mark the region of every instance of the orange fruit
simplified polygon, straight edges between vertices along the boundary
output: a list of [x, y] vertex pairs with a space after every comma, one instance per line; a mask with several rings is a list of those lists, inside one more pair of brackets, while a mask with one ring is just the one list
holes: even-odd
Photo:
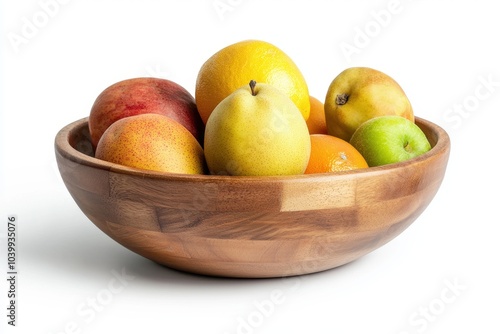
[[351, 144], [344, 140], [330, 135], [322, 134], [310, 134], [311, 144], [311, 152], [309, 162], [304, 174], [323, 173], [351, 170], [361, 168], [368, 168], [368, 165], [364, 158]]
[[310, 134], [327, 134], [327, 127], [325, 118], [324, 105], [321, 101], [314, 97], [310, 96], [310, 113], [309, 117], [306, 121], [308, 128]]
[[291, 99], [302, 113], [303, 117], [307, 120], [310, 112], [309, 91], [305, 79], [297, 66], [287, 54], [274, 45], [267, 42], [256, 40], [247, 40], [232, 44], [220, 50], [211, 56], [201, 67], [198, 73], [195, 90], [195, 100], [201, 117], [205, 124], [214, 108], [225, 98], [236, 90], [254, 80], [258, 83], [266, 83], [275, 86]]

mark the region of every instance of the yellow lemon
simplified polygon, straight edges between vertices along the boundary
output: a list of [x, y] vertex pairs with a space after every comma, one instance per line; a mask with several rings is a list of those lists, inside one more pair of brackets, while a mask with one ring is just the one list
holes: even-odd
[[309, 92], [306, 80], [297, 66], [287, 54], [274, 45], [267, 42], [256, 40], [246, 40], [228, 46], [220, 50], [210, 57], [202, 66], [199, 71], [196, 83], [195, 98], [198, 110], [205, 124], [215, 107], [225, 98], [242, 86], [247, 85], [250, 80], [254, 80], [260, 83], [267, 83], [277, 88], [290, 98], [300, 111], [305, 120], [309, 118], [310, 109]]

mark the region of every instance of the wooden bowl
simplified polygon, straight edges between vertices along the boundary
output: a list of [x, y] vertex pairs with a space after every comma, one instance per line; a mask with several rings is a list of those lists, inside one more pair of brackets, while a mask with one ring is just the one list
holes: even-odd
[[323, 271], [348, 263], [380, 247], [404, 231], [424, 210], [437, 192], [445, 173], [450, 149], [450, 141], [446, 132], [437, 125], [423, 119], [415, 120], [434, 147], [429, 152], [406, 162], [340, 173], [273, 177], [241, 177], [173, 174], [139, 170], [95, 159], [89, 137], [87, 118], [69, 124], [59, 131], [55, 139], [56, 158], [62, 178], [68, 190], [80, 208], [91, 221], [106, 234], [127, 248], [153, 261], [175, 269], [206, 275], [253, 278], [262, 277], [282, 277]]

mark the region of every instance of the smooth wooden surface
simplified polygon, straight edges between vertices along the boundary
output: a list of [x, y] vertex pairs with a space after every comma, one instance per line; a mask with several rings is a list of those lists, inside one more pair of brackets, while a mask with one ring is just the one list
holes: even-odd
[[170, 174], [138, 170], [94, 159], [88, 132], [87, 119], [82, 119], [66, 126], [57, 135], [55, 141], [56, 156], [60, 172], [67, 188], [79, 207], [95, 225], [112, 238], [129, 249], [151, 260], [175, 269], [201, 274], [234, 277], [280, 277], [318, 272], [336, 267], [354, 260], [385, 244], [406, 229], [424, 210], [437, 192], [445, 173], [450, 149], [449, 137], [443, 129], [423, 119], [417, 119], [417, 123], [426, 134], [433, 146], [431, 151], [415, 159], [402, 163], [335, 174], [324, 174], [276, 177], [240, 177]]

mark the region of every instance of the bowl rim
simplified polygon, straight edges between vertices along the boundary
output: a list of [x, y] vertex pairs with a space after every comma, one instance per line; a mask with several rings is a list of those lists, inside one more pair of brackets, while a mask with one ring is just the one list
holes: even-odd
[[401, 162], [384, 165], [346, 171], [342, 171], [330, 173], [324, 173], [289, 175], [271, 176], [237, 176], [202, 174], [190, 174], [172, 173], [134, 168], [98, 159], [79, 151], [70, 144], [69, 138], [80, 131], [82, 127], [88, 126], [88, 117], [85, 117], [68, 124], [59, 130], [55, 138], [54, 144], [56, 152], [65, 158], [70, 160], [75, 163], [111, 172], [136, 176], [143, 178], [150, 178], [174, 181], [201, 182], [220, 182], [235, 181], [252, 182], [273, 181], [280, 182], [294, 180], [304, 180], [328, 178], [339, 178], [357, 174], [375, 174], [405, 167], [432, 158], [430, 157], [448, 153], [450, 149], [450, 138], [446, 131], [438, 125], [428, 120], [419, 117], [415, 117], [415, 121], [419, 127], [422, 125], [430, 130], [435, 139], [435, 145], [427, 152], [414, 158]]

